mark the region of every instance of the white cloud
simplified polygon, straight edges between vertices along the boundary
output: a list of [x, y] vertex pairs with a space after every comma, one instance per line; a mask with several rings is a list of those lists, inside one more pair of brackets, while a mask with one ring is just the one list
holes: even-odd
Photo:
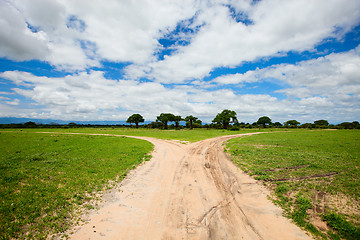
[[[19, 61], [36, 59], [46, 61], [60, 69], [71, 70], [80, 70], [99, 65], [99, 61], [104, 59], [109, 61], [143, 63], [154, 59], [153, 55], [160, 46], [157, 40], [164, 34], [172, 30], [176, 25], [178, 21], [192, 17], [196, 11], [195, 1], [189, 0], [176, 2], [168, 0], [154, 1], [145, 0], [137, 1], [122, 1], [110, 0], [105, 2], [82, 0], [74, 1], [16, 0], [14, 1], [2, 1], [0, 8], [0, 56]], [[86, 46], [81, 46], [80, 42], [89, 43], [94, 47], [89, 52]]]
[[48, 47], [51, 52], [51, 54], [46, 57], [46, 60], [57, 67], [57, 68], [61, 70], [74, 71], [80, 69], [85, 69], [90, 66], [101, 66], [97, 60], [91, 59], [85, 54], [84, 49], [81, 48], [80, 43], [64, 42], [62, 43], [48, 43]]
[[38, 0], [32, 1], [26, 0], [24, 1], [2, 1], [0, 8], [1, 13], [0, 22], [0, 56], [19, 61], [30, 60], [37, 59], [35, 60], [47, 61], [51, 64], [61, 69], [71, 70], [82, 69], [99, 64], [88, 58], [78, 42], [80, 36], [78, 32], [66, 26], [68, 14], [59, 2], [55, 1]]
[[339, 38], [360, 21], [360, 2], [355, 0], [341, 1], [296, 1], [283, 0], [273, 1], [262, 0], [251, 7], [245, 7], [241, 13], [247, 15], [252, 24], [248, 25], [242, 22], [236, 22], [227, 6], [217, 4], [201, 9], [194, 24], [202, 26], [200, 30], [193, 38], [188, 46], [179, 47], [177, 52], [161, 61], [157, 61], [147, 65], [152, 69], [146, 75], [160, 82], [173, 83], [178, 83], [193, 79], [200, 79], [208, 75], [210, 71], [217, 67], [233, 67], [247, 61], [254, 61], [260, 58], [279, 55], [289, 51], [299, 51], [312, 50], [318, 44], [326, 38]]
[[[324, 57], [300, 62], [296, 64], [283, 64], [275, 65], [262, 69], [258, 69], [241, 74], [232, 74], [226, 75], [213, 79], [211, 82], [220, 86], [230, 84], [241, 85], [247, 82], [260, 82], [267, 79], [275, 79], [271, 81], [280, 81], [284, 84], [290, 87], [275, 91], [277, 93], [283, 93], [288, 97], [287, 102], [293, 106], [292, 112], [303, 109], [303, 114], [318, 116], [322, 114], [342, 121], [339, 117], [342, 112], [348, 112], [351, 108], [353, 113], [349, 113], [346, 117], [350, 120], [351, 116], [355, 116], [359, 117], [357, 109], [360, 109], [360, 46], [347, 52], [330, 54]], [[283, 109], [284, 113], [292, 111], [288, 109]]]
[[226, 108], [236, 110], [242, 118], [248, 117], [252, 118], [264, 111], [275, 112], [277, 108], [282, 109], [276, 103], [282, 104], [276, 98], [266, 95], [237, 95], [231, 90], [224, 89], [208, 91], [201, 88], [183, 85], [167, 88], [158, 83], [150, 82], [141, 83], [130, 80], [107, 80], [100, 71], [94, 71], [89, 74], [85, 73], [75, 74], [60, 78], [40, 77], [24, 72], [15, 71], [0, 73], [0, 77], [16, 83], [19, 87], [12, 89], [15, 93], [32, 100], [37, 107], [32, 116], [36, 115], [49, 118], [74, 119], [124, 120], [132, 113], [139, 112], [148, 120], [153, 120], [162, 112], [170, 112], [184, 116], [192, 114], [199, 117], [204, 121], [210, 122], [216, 114]]
[[195, 2], [191, 0], [173, 2], [165, 0], [155, 1], [141, 0], [143, 1], [111, 1], [106, 4], [96, 1], [88, 1], [76, 2], [82, 6], [77, 6], [71, 1], [67, 2], [68, 7], [77, 15], [78, 15], [86, 22], [87, 26], [84, 34], [87, 40], [94, 42], [98, 48], [98, 54], [104, 58], [113, 61], [129, 61], [137, 63], [143, 63], [153, 59], [153, 54], [159, 46], [157, 39], [175, 27], [178, 21], [192, 17], [196, 10], [194, 7]]
[[[15, 98], [1, 97], [1, 109], [19, 114], [23, 103], [18, 95], [31, 99], [34, 109], [23, 110], [23, 114], [30, 116], [70, 119], [124, 119], [135, 111], [143, 114], [146, 119], [153, 120], [160, 112], [171, 112], [182, 115], [193, 114], [208, 122], [220, 111], [227, 108], [237, 111], [240, 118], [256, 120], [259, 116], [268, 115], [279, 121], [295, 118], [300, 121], [313, 120], [314, 116], [330, 116], [333, 121], [337, 119], [346, 120], [359, 115], [360, 85], [360, 47], [346, 53], [334, 53], [324, 57], [294, 64], [282, 64], [241, 74], [227, 75], [205, 82], [203, 78], [209, 75], [216, 67], [236, 67], [244, 63], [279, 55], [284, 55], [289, 51], [314, 51], [314, 47], [330, 37], [341, 40], [344, 34], [360, 22], [360, 0], [323, 0], [309, 1], [287, 0], [265, 0], [254, 3], [250, 0], [221, 0], [217, 1], [197, 0], [174, 1], [170, 0], [127, 0], [121, 1], [109, 0], [105, 3], [93, 0], [53, 0], [10, 0], [0, 2], [0, 56], [17, 61], [35, 60], [46, 61], [58, 69], [71, 72], [66, 76], [58, 78], [34, 75], [26, 72], [12, 71], [1, 73], [1, 77], [19, 86], [12, 89]], [[232, 84], [240, 87], [247, 83], [253, 83], [264, 79], [277, 79], [290, 87], [276, 91], [288, 97], [284, 101], [267, 94], [239, 94], [225, 85]], [[113, 80], [107, 79], [102, 71], [90, 71], [91, 67], [100, 67], [103, 60], [129, 64], [125, 71], [125, 79]], [[158, 41], [164, 36], [176, 41], [171, 47], [172, 52], [161, 61], [156, 56], [163, 48]], [[190, 31], [176, 32], [176, 26]], [[147, 78], [148, 82], [136, 81], [142, 77]], [[189, 44], [180, 44], [183, 40]]]
[[[335, 0], [302, 1], [292, 0], [264, 0], [254, 4], [249, 0], [198, 1], [194, 0], [177, 1], [167, 0], [152, 1], [148, 0], [131, 1], [127, 0], [123, 1], [110, 0], [105, 3], [93, 0], [63, 1], [32, 0], [16, 0], [0, 2], [0, 56], [19, 61], [35, 59], [46, 61], [60, 69], [72, 71], [100, 65], [99, 60], [126, 62], [137, 64], [129, 68], [128, 76], [134, 77], [147, 76], [161, 82], [181, 82], [194, 79], [200, 79], [208, 75], [214, 68], [223, 66], [228, 67], [234, 66], [246, 61], [253, 61], [259, 58], [276, 55], [290, 50], [297, 51], [310, 50], [325, 38], [332, 37], [339, 38], [359, 21], [360, 2], [356, 0], [339, 1]], [[155, 55], [162, 47], [157, 40], [172, 32], [181, 21], [186, 27], [196, 31], [187, 33], [179, 32], [177, 36], [191, 41], [187, 46], [172, 46], [176, 51], [162, 61], [158, 61]], [[234, 14], [240, 19], [245, 20], [245, 23], [235, 21]], [[231, 12], [228, 6], [232, 6]]]
[[[307, 122], [326, 117], [331, 122], [354, 120], [355, 116], [359, 116], [359, 97], [344, 95], [342, 99], [324, 96], [309, 96], [298, 99], [292, 98], [281, 100], [267, 94], [238, 94], [230, 89], [209, 90], [200, 86], [178, 85], [169, 88], [154, 82], [139, 82], [131, 80], [112, 80], [106, 79], [101, 71], [68, 75], [60, 78], [40, 77], [25, 72], [9, 71], [0, 74], [1, 78], [11, 81], [20, 86], [12, 89], [16, 94], [32, 100], [33, 108], [22, 112], [13, 109], [12, 112], [22, 114], [21, 116], [70, 120], [124, 120], [130, 115], [137, 112], [143, 115], [146, 120], [154, 120], [162, 112], [170, 112], [181, 116], [192, 115], [196, 116], [205, 122], [211, 122], [215, 115], [225, 109], [230, 109], [236, 111], [240, 121], [251, 122], [255, 121], [261, 116], [265, 115], [269, 116], [275, 121], [283, 122], [290, 119], [296, 119], [302, 122]], [[13, 105], [25, 104], [16, 100]], [[10, 101], [3, 99], [8, 106]], [[354, 109], [350, 114], [349, 109]], [[349, 114], [344, 116], [344, 112]]]
[[7, 92], [3, 91], [0, 91], [0, 94], [3, 95], [11, 95], [12, 93]]
[[212, 80], [212, 82], [220, 84], [237, 84], [254, 82], [258, 81], [261, 76], [260, 77], [258, 73], [258, 69], [255, 71], [249, 71], [243, 74], [237, 73], [238, 74], [233, 74], [223, 75], [216, 78]]
[[291, 86], [293, 88], [280, 90], [282, 92], [288, 95], [288, 96], [301, 97], [318, 95], [327, 97], [337, 102], [346, 96], [360, 100], [360, 93], [359, 89], [360, 79], [360, 47], [358, 47], [351, 51], [343, 53], [334, 53], [327, 56], [312, 60], [302, 62], [296, 65], [283, 64], [276, 67], [268, 72], [265, 69], [264, 75], [271, 76], [282, 80]]
[[20, 101], [19, 99], [14, 99], [13, 101], [9, 101], [5, 102], [6, 104], [11, 105], [15, 105], [15, 106], [19, 105]]
[[154, 119], [160, 111], [171, 111], [175, 113], [173, 110], [179, 108], [178, 112], [190, 107], [183, 104], [183, 100], [187, 94], [180, 89], [167, 89], [160, 84], [150, 82], [144, 83], [128, 80], [111, 80], [104, 78], [103, 72], [94, 71], [89, 74], [83, 72], [78, 74], [71, 75], [61, 78], [39, 77], [26, 72], [12, 71], [0, 73], [0, 77], [11, 81], [18, 85], [18, 88], [13, 88], [14, 92], [27, 98], [32, 100], [37, 106], [44, 106], [39, 109], [39, 113], [46, 112], [53, 118], [72, 119], [82, 119], [86, 118], [99, 119], [113, 119], [112, 115], [114, 115], [122, 120], [134, 111], [138, 111], [144, 114], [145, 117]]
[[331, 90], [338, 92], [342, 89], [344, 94], [357, 94], [357, 87], [360, 83], [360, 44], [358, 47], [347, 52], [337, 53], [333, 53], [326, 56], [315, 59], [304, 61], [294, 64], [280, 64], [261, 69], [251, 70], [242, 74], [234, 74], [224, 75], [214, 79], [211, 82], [222, 85], [227, 84], [241, 84], [245, 82], [254, 82], [266, 79], [277, 79], [291, 86], [291, 88], [277, 91], [288, 94], [288, 96], [302, 97], [306, 97], [310, 95], [320, 94], [331, 95], [335, 92], [328, 92]]
[[8, 1], [0, 1], [0, 56], [3, 57], [8, 57], [8, 58], [21, 61], [26, 60], [36, 59], [43, 60], [48, 53], [48, 49], [46, 43], [43, 38], [44, 31], [39, 31], [38, 33], [34, 33], [27, 27], [25, 18], [20, 11]]

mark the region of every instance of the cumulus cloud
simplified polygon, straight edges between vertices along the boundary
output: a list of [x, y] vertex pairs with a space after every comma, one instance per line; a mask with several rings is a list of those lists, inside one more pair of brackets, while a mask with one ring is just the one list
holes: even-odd
[[[281, 122], [294, 117], [300, 121], [314, 120], [317, 116], [332, 116], [328, 119], [352, 120], [353, 116], [359, 116], [360, 84], [360, 47], [348, 52], [331, 54], [327, 56], [294, 64], [282, 64], [237, 74], [220, 76], [212, 80], [206, 79], [218, 67], [230, 68], [240, 66], [244, 63], [286, 54], [290, 51], [300, 52], [313, 50], [325, 40], [331, 38], [339, 40], [360, 21], [360, 0], [323, 0], [309, 1], [287, 0], [222, 0], [218, 1], [186, 0], [182, 1], [164, 0], [117, 1], [109, 0], [105, 3], [93, 0], [53, 0], [9, 0], [0, 2], [0, 57], [17, 61], [38, 60], [47, 62], [57, 69], [69, 72], [63, 77], [37, 76], [30, 72], [10, 71], [0, 73], [0, 77], [16, 85], [11, 91], [13, 95], [0, 97], [1, 114], [11, 111], [19, 115], [68, 119], [124, 119], [134, 112], [142, 113], [146, 119], [152, 120], [161, 112], [170, 112], [181, 115], [193, 114], [208, 122], [225, 107], [237, 111], [240, 119], [256, 120], [261, 115], [269, 115]], [[286, 99], [278, 99], [274, 93], [260, 94], [239, 94], [232, 86], [239, 88], [249, 83], [254, 83], [267, 79], [275, 79], [289, 86], [276, 92], [284, 95]], [[128, 66], [119, 70], [123, 76], [116, 80], [110, 79], [100, 66], [107, 61]], [[23, 97], [31, 100], [31, 106], [23, 107]]]
[[[12, 1], [2, 1], [0, 8], [0, 56], [19, 61], [36, 59], [46, 61], [60, 69], [69, 70], [80, 70], [99, 65], [101, 60], [120, 62], [144, 63], [154, 59], [154, 54], [160, 46], [157, 40], [163, 35], [175, 28], [178, 21], [189, 18], [195, 14], [197, 8], [195, 1], [191, 0], [176, 2], [167, 0], [155, 1], [144, 0], [138, 1], [122, 1], [110, 0], [105, 2], [82, 0], [77, 1], [16, 0]], [[92, 46], [91, 50], [87, 46]]]
[[91, 66], [97, 66], [98, 63], [88, 57], [79, 43], [80, 35], [77, 30], [67, 27], [66, 23], [68, 15], [64, 6], [56, 1], [37, 0], [33, 1], [25, 0], [23, 1], [2, 1], [0, 8], [1, 14], [0, 29], [0, 56], [8, 58], [16, 61], [35, 60], [46, 61], [60, 69], [71, 70], [84, 69]]
[[234, 74], [223, 75], [216, 78], [211, 81], [220, 84], [225, 84], [223, 85], [230, 84], [236, 84], [238, 85], [242, 83], [249, 83], [258, 81], [262, 76], [258, 73], [260, 71], [256, 70], [258, 71], [249, 71], [243, 74], [240, 73]]
[[184, 116], [192, 114], [198, 116], [204, 121], [210, 122], [216, 114], [226, 108], [236, 110], [242, 118], [254, 117], [265, 110], [270, 113], [282, 109], [282, 103], [275, 98], [268, 95], [236, 95], [231, 89], [223, 89], [208, 91], [201, 88], [183, 85], [167, 88], [158, 83], [150, 82], [141, 83], [133, 80], [112, 80], [106, 79], [102, 71], [94, 71], [88, 74], [84, 72], [59, 78], [41, 77], [29, 73], [16, 71], [9, 71], [0, 74], [1, 78], [11, 81], [19, 86], [11, 89], [16, 94], [32, 100], [39, 108], [32, 113], [46, 117], [68, 119], [104, 119], [111, 120], [125, 119], [134, 112], [140, 112], [147, 120], [153, 120], [162, 112], [170, 112]]
[[266, 79], [277, 79], [292, 87], [276, 91], [286, 94], [288, 97], [301, 98], [310, 97], [318, 95], [331, 98], [349, 95], [353, 97], [360, 98], [359, 86], [360, 82], [360, 46], [350, 51], [341, 53], [333, 53], [326, 56], [315, 59], [300, 62], [296, 64], [282, 64], [271, 66], [266, 68], [249, 71], [243, 74], [234, 74], [221, 76], [212, 80], [213, 82], [221, 85], [228, 84], [241, 84], [245, 82], [254, 82]]
[[184, 92], [182, 88], [176, 89], [167, 89], [160, 84], [150, 82], [140, 83], [136, 81], [126, 80], [112, 80], [106, 79], [101, 71], [93, 71], [89, 74], [84, 72], [77, 74], [70, 75], [60, 78], [40, 77], [26, 72], [12, 71], [8, 71], [0, 74], [1, 78], [9, 80], [19, 86], [12, 89], [16, 94], [20, 95], [32, 100], [35, 104], [42, 107], [38, 112], [47, 112], [49, 116], [69, 119], [70, 118], [79, 118], [108, 119], [124, 119], [131, 113], [135, 111], [144, 114], [145, 117], [154, 119], [159, 110], [164, 111], [170, 111], [179, 113], [190, 109], [189, 105], [183, 103], [186, 98], [187, 92]]
[[35, 59], [44, 60], [46, 55], [50, 52], [46, 44], [45, 34], [42, 30], [35, 33], [31, 31], [28, 27], [25, 19], [21, 12], [10, 2], [6, 1], [0, 1], [0, 56], [21, 61]]
[[[237, 112], [240, 121], [256, 121], [259, 116], [266, 115], [277, 121], [285, 121], [294, 118], [302, 122], [313, 121], [315, 117], [322, 118], [327, 117], [333, 121], [339, 121], [350, 120], [359, 113], [358, 100], [346, 99], [340, 100], [324, 96], [311, 96], [298, 99], [291, 98], [282, 100], [267, 94], [238, 94], [230, 89], [218, 89], [210, 91], [199, 86], [181, 85], [166, 87], [159, 83], [151, 82], [140, 82], [132, 80], [108, 80], [101, 71], [83, 72], [56, 78], [36, 76], [30, 73], [15, 71], [0, 73], [0, 77], [12, 82], [19, 86], [12, 89], [16, 96], [21, 96], [31, 100], [34, 107], [32, 112], [28, 110], [22, 112], [22, 116], [48, 118], [59, 118], [67, 120], [84, 120], [88, 119], [95, 120], [123, 120], [133, 113], [137, 112], [141, 114], [148, 120], [154, 120], [162, 112], [171, 112], [175, 114], [184, 116], [192, 114], [209, 123], [222, 109], [230, 109]], [[3, 104], [16, 106], [22, 104], [19, 100], [15, 100], [11, 103], [8, 99], [3, 99]], [[342, 115], [349, 109], [354, 109], [352, 113], [347, 116]], [[343, 104], [353, 102], [353, 106]], [[18, 112], [15, 107], [12, 112]]]
[[247, 61], [254, 61], [260, 58], [279, 55], [289, 51], [298, 51], [313, 50], [316, 45], [326, 38], [339, 38], [359, 22], [359, 16], [360, 2], [355, 0], [344, 1], [295, 1], [283, 0], [271, 1], [263, 0], [249, 7], [239, 10], [235, 14], [246, 15], [247, 21], [238, 21], [229, 7], [223, 4], [217, 4], [201, 9], [193, 25], [202, 26], [199, 32], [194, 37], [189, 45], [179, 47], [177, 52], [161, 61], [157, 61], [147, 65], [151, 68], [146, 74], [159, 82], [176, 83], [182, 82], [192, 79], [200, 79], [208, 75], [214, 68], [235, 66]]
[[69, 10], [76, 15], [81, 17], [87, 25], [84, 35], [86, 39], [95, 43], [98, 49], [98, 54], [104, 58], [113, 61], [128, 61], [136, 63], [143, 63], [152, 60], [154, 53], [160, 46], [157, 40], [163, 35], [175, 28], [178, 22], [184, 19], [190, 18], [196, 13], [196, 5], [194, 0], [179, 1], [175, 2], [166, 0], [156, 1], [143, 0], [139, 1], [110, 1], [105, 4], [97, 1], [67, 1], [66, 5]]
[[331, 113], [340, 115], [343, 110], [352, 109], [353, 113], [348, 113], [348, 117], [355, 116], [360, 108], [360, 45], [358, 47], [347, 52], [337, 53], [333, 53], [326, 56], [315, 59], [300, 62], [296, 64], [284, 64], [274, 65], [266, 68], [249, 71], [243, 74], [233, 74], [221, 76], [212, 80], [212, 82], [220, 86], [229, 84], [240, 85], [247, 82], [260, 82], [267, 79], [273, 79], [282, 82], [291, 87], [275, 91], [275, 92], [284, 94], [288, 97], [288, 101], [300, 107], [306, 108], [308, 112], [316, 115], [320, 112], [334, 119], [337, 116], [331, 116]]
[[[261, 1], [254, 3], [249, 0], [198, 1], [194, 0], [176, 1], [167, 0], [155, 1], [146, 0], [132, 1], [122, 1], [110, 0], [105, 3], [92, 0], [65, 1], [29, 0], [15, 0], [0, 2], [0, 56], [19, 61], [36, 59], [46, 61], [60, 69], [67, 70], [83, 70], [90, 67], [99, 66], [102, 60], [135, 63], [128, 70], [128, 76], [135, 77], [147, 76], [159, 82], [179, 82], [206, 77], [215, 67], [231, 67], [246, 61], [253, 61], [259, 58], [276, 55], [288, 51], [299, 51], [310, 50], [323, 39], [331, 37], [339, 38], [353, 27], [359, 20], [360, 3], [356, 0], [339, 1], [335, 0], [301, 1], [291, 0]], [[190, 43], [186, 46], [180, 45], [170, 46], [174, 51], [159, 62], [156, 56], [158, 51], [164, 48], [159, 41], [174, 31], [179, 24], [190, 31], [177, 33], [179, 38], [184, 38]]]

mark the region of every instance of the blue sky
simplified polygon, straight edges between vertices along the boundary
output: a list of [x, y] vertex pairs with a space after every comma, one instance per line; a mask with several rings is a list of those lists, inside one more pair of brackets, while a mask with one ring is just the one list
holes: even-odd
[[225, 109], [235, 110], [241, 122], [252, 122], [265, 115], [269, 116], [274, 122], [295, 119], [302, 123], [325, 119], [332, 123], [360, 120], [360, 0], [264, 0], [260, 1], [242, 0], [189, 0], [179, 1], [169, 0], [107, 1], [105, 5], [102, 1], [40, 0], [2, 0], [0, 4], [0, 117], [20, 117], [68, 120], [72, 121], [101, 120], [126, 120], [132, 113], [141, 113], [148, 122], [154, 120], [161, 112], [170, 112], [182, 116], [195, 115], [205, 122], [211, 122], [215, 115]]

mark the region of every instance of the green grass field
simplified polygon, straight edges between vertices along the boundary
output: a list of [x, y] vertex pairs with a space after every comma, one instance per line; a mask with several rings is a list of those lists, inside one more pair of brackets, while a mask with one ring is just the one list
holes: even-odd
[[[68, 228], [77, 218], [73, 216], [79, 207], [86, 208], [93, 208], [92, 201], [97, 193], [107, 186], [110, 180], [116, 179], [121, 180], [129, 170], [138, 165], [151, 150], [152, 146], [149, 142], [125, 137], [105, 136], [73, 135], [61, 133], [83, 133], [146, 136], [164, 139], [173, 139], [192, 142], [218, 136], [250, 132], [255, 130], [246, 131], [210, 130], [198, 129], [190, 130], [167, 130], [122, 128], [118, 129], [106, 128], [71, 128], [67, 129], [9, 129], [0, 131], [0, 239], [20, 238], [33, 239], [43, 239], [50, 234], [62, 232]], [[36, 132], [51, 132], [46, 134]]]
[[[227, 144], [227, 151], [231, 153], [233, 159], [245, 172], [262, 181], [274, 191], [273, 200], [283, 208], [286, 214], [300, 226], [323, 238], [343, 239], [360, 239], [360, 230], [359, 226], [360, 218], [360, 131], [354, 130], [322, 131], [303, 131], [269, 133], [248, 137], [232, 139]], [[319, 230], [312, 222], [320, 218], [330, 226], [329, 232]]]
[[74, 135], [24, 133], [18, 132], [0, 132], [0, 239], [24, 238], [29, 239], [43, 239], [50, 234], [64, 231], [76, 217], [72, 215], [80, 205], [86, 208], [93, 208], [92, 201], [96, 193], [108, 185], [109, 180], [121, 180], [128, 171], [143, 161], [151, 157], [146, 155], [152, 150], [153, 146], [149, 142], [136, 139], [121, 137]]
[[[70, 133], [81, 133], [104, 134], [110, 134], [132, 136], [142, 136], [151, 137], [168, 140], [176, 140], [183, 141], [194, 142], [202, 140], [219, 136], [237, 134], [253, 132], [266, 131], [279, 131], [276, 129], [242, 129], [239, 131], [234, 131], [219, 129], [194, 129], [170, 130], [148, 129], [141, 128], [137, 129], [133, 128], [113, 128], [115, 129], [109, 128], [56, 128], [36, 128], [22, 129], [21, 131], [26, 132], [47, 132]], [[2, 131], [20, 131], [19, 129], [6, 129]]]
[[[53, 233], [63, 232], [76, 220], [79, 209], [94, 208], [93, 199], [98, 192], [109, 186], [109, 180], [121, 180], [128, 171], [146, 159], [153, 146], [148, 142], [132, 138], [109, 136], [72, 135], [60, 133], [86, 133], [143, 136], [192, 142], [218, 136], [260, 131], [257, 129], [250, 129], [235, 131], [208, 129], [180, 130], [171, 130], [116, 128], [70, 128], [68, 129], [12, 129], [0, 131], [0, 239], [43, 239]], [[285, 129], [281, 130], [264, 129], [264, 134], [230, 140], [227, 144], [227, 151], [233, 155], [233, 160], [244, 170], [255, 178], [263, 181], [273, 192], [272, 199], [285, 210], [285, 214], [301, 226], [322, 238], [342, 239], [359, 239], [360, 205], [360, 130], [314, 131], [294, 129], [290, 131]], [[311, 221], [319, 217], [330, 226], [329, 230], [320, 230]], [[37, 132], [52, 132], [46, 134]]]

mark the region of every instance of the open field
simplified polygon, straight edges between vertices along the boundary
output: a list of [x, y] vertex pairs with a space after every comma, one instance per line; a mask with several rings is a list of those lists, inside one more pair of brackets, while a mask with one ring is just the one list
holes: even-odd
[[[192, 142], [219, 136], [259, 132], [258, 128], [235, 131], [208, 129], [180, 130], [89, 128], [71, 128], [67, 129], [29, 129], [3, 130], [0, 134], [0, 238], [45, 238], [48, 234], [65, 231], [73, 221], [77, 221], [76, 213], [85, 208], [90, 209], [94, 208], [93, 200], [98, 192], [109, 186], [109, 180], [121, 180], [127, 172], [149, 157], [147, 153], [154, 147], [151, 143], [136, 139], [114, 136], [73, 135], [69, 133], [126, 135], [133, 136], [145, 136], [168, 140], [173, 139], [179, 141], [166, 143], [169, 148], [176, 146], [185, 153], [194, 145], [179, 143]], [[356, 130], [316, 131], [294, 129], [290, 131], [285, 129], [280, 130], [266, 129], [264, 134], [232, 139], [227, 144], [227, 151], [233, 155], [233, 159], [243, 170], [256, 179], [261, 180], [273, 191], [272, 200], [284, 209], [287, 216], [293, 219], [296, 223], [320, 237], [359, 239], [360, 205], [360, 132]], [[206, 165], [199, 163], [203, 171], [213, 171], [213, 165]], [[192, 183], [184, 187], [185, 194], [199, 183]], [[205, 144], [202, 148], [212, 151], [214, 147]], [[234, 191], [235, 198], [243, 198], [241, 193]], [[174, 157], [183, 159], [179, 151]], [[184, 164], [184, 169], [189, 168], [189, 163]], [[164, 141], [150, 140], [164, 144]], [[181, 177], [183, 172], [176, 171]], [[158, 156], [164, 156], [159, 151]], [[186, 178], [185, 182], [194, 176]]]
[[273, 200], [285, 210], [287, 215], [299, 225], [319, 236], [328, 237], [335, 239], [360, 239], [360, 131], [353, 131], [340, 130], [336, 131], [311, 131], [279, 132], [234, 139], [230, 140], [227, 144], [227, 150], [233, 157], [233, 161], [239, 165], [242, 169], [256, 179], [261, 180], [273, 190]]
[[[239, 131], [234, 131], [219, 129], [194, 129], [170, 130], [148, 129], [141, 128], [137, 129], [133, 128], [112, 128], [107, 128], [47, 128], [36, 128], [22, 129], [22, 131], [27, 132], [50, 132], [73, 133], [80, 133], [103, 134], [113, 134], [117, 135], [138, 136], [152, 137], [161, 139], [170, 140], [176, 140], [188, 142], [194, 142], [214, 137], [228, 135], [246, 133], [256, 132], [263, 131], [280, 131], [277, 129], [242, 129]], [[2, 131], [21, 131], [18, 129], [5, 129]]]
[[50, 134], [45, 134], [14, 132], [0, 132], [0, 239], [16, 238], [39, 239], [44, 238], [51, 233], [64, 231], [69, 225], [69, 221], [74, 219], [72, 213], [81, 205], [86, 208], [93, 208], [92, 201], [96, 192], [101, 190], [108, 185], [109, 180], [121, 180], [129, 170], [150, 157], [146, 155], [153, 147], [151, 143], [141, 140], [122, 137]]

